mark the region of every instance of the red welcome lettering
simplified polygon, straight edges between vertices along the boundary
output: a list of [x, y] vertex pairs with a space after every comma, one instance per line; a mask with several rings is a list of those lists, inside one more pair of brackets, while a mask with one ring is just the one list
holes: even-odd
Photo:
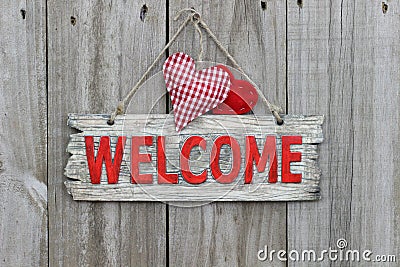
[[[241, 157], [240, 146], [235, 138], [228, 136], [220, 136], [215, 140], [212, 148], [210, 168], [213, 176], [218, 182], [223, 183], [229, 183], [233, 182], [238, 175], [240, 170], [241, 161]], [[231, 147], [232, 157], [232, 167], [230, 172], [226, 174], [222, 173], [219, 164], [221, 147], [224, 145], [228, 145]]]
[[157, 141], [157, 151], [158, 179], [158, 183], [161, 184], [177, 184], [178, 182], [178, 174], [176, 173], [167, 173], [166, 170], [166, 166], [165, 145], [165, 137], [163, 136], [158, 136]]
[[277, 167], [276, 144], [276, 136], [267, 136], [261, 157], [258, 149], [256, 141], [254, 136], [246, 136], [246, 156], [245, 179], [245, 184], [248, 184], [252, 182], [253, 174], [253, 163], [254, 161], [258, 172], [263, 172], [265, 171], [267, 160], [269, 163], [268, 183], [277, 183]]
[[180, 159], [181, 172], [183, 177], [188, 183], [195, 184], [200, 184], [207, 180], [207, 170], [205, 170], [200, 174], [196, 175], [191, 172], [189, 164], [190, 153], [193, 147], [198, 146], [204, 150], [206, 149], [206, 140], [203, 138], [199, 136], [190, 136], [185, 142], [182, 148]]
[[291, 173], [290, 168], [290, 162], [300, 162], [301, 160], [301, 152], [291, 152], [290, 150], [290, 146], [295, 144], [300, 145], [302, 144], [302, 137], [300, 136], [282, 136], [282, 183], [300, 183], [302, 179], [302, 173], [296, 174]]
[[126, 137], [121, 135], [118, 139], [114, 155], [114, 161], [112, 158], [110, 147], [110, 136], [104, 136], [100, 137], [99, 147], [98, 148], [97, 157], [95, 157], [94, 144], [94, 136], [85, 136], [86, 155], [87, 159], [90, 177], [92, 184], [100, 184], [102, 171], [102, 167], [103, 161], [105, 162], [107, 178], [109, 184], [113, 184], [117, 183], [119, 178], [120, 168], [123, 156], [124, 146], [126, 141]]
[[151, 154], [147, 153], [143, 154], [139, 151], [141, 146], [151, 146], [153, 142], [153, 136], [132, 136], [131, 143], [131, 176], [133, 184], [151, 184], [153, 181], [153, 174], [140, 174], [139, 167], [139, 162], [148, 163], [152, 161]]

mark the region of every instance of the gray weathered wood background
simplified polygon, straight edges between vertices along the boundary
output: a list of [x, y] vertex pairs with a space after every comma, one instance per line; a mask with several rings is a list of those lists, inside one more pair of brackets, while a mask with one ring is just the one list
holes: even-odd
[[[271, 249], [314, 249], [318, 251], [334, 247], [338, 238], [346, 238], [351, 249], [370, 249], [376, 254], [394, 254], [400, 257], [400, 134], [400, 2], [393, 0], [322, 1], [318, 0], [157, 1], [109, 0], [74, 1], [62, 0], [5, 0], [0, 3], [0, 194], [0, 266], [9, 266], [312, 266], [310, 262], [259, 262], [256, 253], [266, 245]], [[68, 156], [65, 151], [69, 136], [74, 131], [66, 125], [67, 113], [102, 113], [111, 111], [149, 65], [178, 27], [173, 18], [178, 10], [191, 6], [197, 8], [222, 42], [263, 89], [268, 97], [285, 108], [288, 113], [325, 115], [324, 133], [325, 141], [320, 147], [321, 186], [322, 200], [314, 202], [284, 203], [214, 203], [197, 207], [186, 208], [157, 203], [98, 203], [73, 201], [63, 184], [66, 178], [62, 175]], [[155, 106], [151, 105], [164, 91], [143, 91], [135, 97], [137, 103], [130, 112], [142, 113], [152, 109], [153, 113], [167, 113], [169, 108], [165, 97]], [[198, 50], [198, 36], [190, 26], [168, 52], [183, 51], [196, 55]], [[211, 41], [205, 43], [205, 59], [223, 63], [228, 62]], [[323, 265], [345, 266], [357, 263], [324, 261]], [[145, 3], [148, 9], [144, 22], [139, 19], [140, 10]]]

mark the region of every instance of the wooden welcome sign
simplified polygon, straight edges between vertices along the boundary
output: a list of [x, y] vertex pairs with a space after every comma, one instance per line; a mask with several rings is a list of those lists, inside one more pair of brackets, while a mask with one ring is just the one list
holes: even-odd
[[130, 114], [118, 117], [113, 125], [106, 124], [109, 115], [91, 115], [69, 114], [68, 125], [82, 132], [72, 135], [67, 150], [71, 154], [65, 172], [66, 176], [72, 180], [65, 181], [68, 191], [75, 200], [108, 201], [280, 201], [315, 200], [320, 198], [319, 180], [321, 174], [316, 161], [318, 157], [317, 145], [323, 141], [322, 128], [323, 116], [284, 116], [284, 125], [277, 125], [273, 116], [235, 115], [204, 115], [199, 117], [178, 133], [175, 129], [174, 118], [170, 115], [134, 115]]
[[[323, 139], [322, 130], [323, 116], [290, 116], [280, 117], [278, 109], [269, 103], [257, 86], [241, 69], [235, 60], [217, 39], [195, 10], [191, 9], [189, 16], [139, 81], [121, 102], [115, 112], [110, 115], [91, 115], [69, 114], [68, 125], [82, 132], [72, 135], [67, 150], [71, 155], [67, 164], [65, 174], [70, 179], [65, 184], [75, 200], [108, 201], [278, 201], [311, 200], [320, 199], [319, 187], [320, 171], [316, 162], [318, 157], [317, 146]], [[163, 65], [163, 76], [173, 109], [173, 115], [154, 114], [150, 115], [123, 115], [133, 95], [146, 79], [146, 75], [164, 55], [165, 51], [189, 21], [197, 28], [200, 24], [246, 80], [237, 79], [228, 67], [220, 64], [199, 70], [195, 66], [195, 60], [185, 53], [179, 52], [168, 57]], [[274, 116], [244, 115], [253, 109], [260, 96]]]

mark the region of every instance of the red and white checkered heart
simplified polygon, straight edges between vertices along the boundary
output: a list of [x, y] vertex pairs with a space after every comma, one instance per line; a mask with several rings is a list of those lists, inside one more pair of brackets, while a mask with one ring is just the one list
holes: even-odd
[[190, 122], [199, 116], [214, 108], [225, 100], [231, 87], [230, 77], [228, 73], [222, 69], [215, 66], [202, 70], [196, 71], [195, 66], [195, 61], [189, 56], [183, 53], [176, 53], [167, 58], [163, 66], [163, 72], [168, 92], [169, 92], [174, 111], [174, 117], [177, 131], [181, 130]]

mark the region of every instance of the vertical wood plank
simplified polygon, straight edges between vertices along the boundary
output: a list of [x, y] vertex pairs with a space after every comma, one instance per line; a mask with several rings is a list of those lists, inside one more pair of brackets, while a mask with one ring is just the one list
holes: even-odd
[[[353, 40], [354, 61], [352, 110], [354, 137], [352, 192], [349, 243], [352, 247], [366, 248], [372, 250], [375, 255], [393, 254], [397, 256], [397, 262], [388, 265], [397, 267], [400, 254], [399, 239], [400, 225], [398, 219], [400, 198], [398, 186], [400, 181], [399, 168], [400, 134], [399, 130], [400, 118], [400, 41], [400, 3], [396, 1], [387, 1], [388, 9], [384, 14], [382, 8], [382, 2], [362, 1], [355, 1], [354, 10]], [[373, 116], [372, 120], [365, 116], [369, 113]]]
[[[350, 188], [347, 184], [351, 167], [343, 168], [349, 157], [347, 148], [352, 145], [350, 138], [349, 115], [351, 96], [351, 84], [347, 83], [349, 76], [349, 57], [351, 52], [347, 49], [340, 51], [340, 27], [338, 39], [337, 35], [330, 42], [330, 25], [338, 25], [336, 21], [331, 20], [332, 12], [340, 15], [340, 4], [333, 8], [328, 1], [303, 1], [303, 8], [299, 7], [295, 1], [288, 1], [287, 33], [288, 63], [288, 112], [292, 114], [300, 113], [309, 114], [324, 114], [326, 118], [323, 128], [324, 136], [324, 141], [319, 148], [320, 156], [318, 160], [322, 173], [320, 183], [322, 199], [316, 202], [304, 203], [288, 203], [288, 250], [297, 249], [297, 250], [312, 249], [319, 251], [331, 247], [335, 248], [335, 238], [342, 238], [342, 233], [335, 232], [335, 236], [331, 237], [331, 231], [346, 231], [349, 221], [345, 220], [350, 208], [345, 203], [349, 200]], [[312, 262], [297, 262], [289, 261], [288, 266], [311, 266]], [[343, 57], [335, 64], [331, 64], [331, 60], [335, 60], [339, 56]], [[335, 205], [339, 214], [334, 216], [335, 209], [330, 205]], [[344, 42], [349, 43], [347, 32]], [[330, 265], [329, 261], [323, 264]], [[339, 208], [340, 203], [344, 206]], [[339, 162], [343, 163], [339, 167]], [[343, 124], [340, 128], [336, 127]]]
[[0, 204], [0, 266], [43, 266], [47, 264], [47, 185], [46, 95], [46, 8], [45, 1], [26, 2], [22, 1], [6, 1], [1, 4], [0, 15], [0, 60], [1, 64], [0, 71], [0, 195], [2, 200]]
[[[79, 2], [63, 1], [48, 1], [49, 41], [49, 178], [49, 204], [50, 266], [162, 266], [166, 264], [165, 205], [158, 203], [94, 203], [73, 201], [63, 184], [66, 178], [62, 175], [68, 155], [65, 150], [71, 130], [66, 126], [67, 114], [71, 112], [89, 113], [110, 112], [115, 108], [119, 100], [125, 95], [144, 72], [165, 44], [165, 23], [166, 5], [157, 1], [146, 1], [147, 11], [143, 22], [140, 18], [140, 12], [144, 3], [128, 1], [92, 1]], [[134, 98], [134, 104], [130, 111], [144, 113], [152, 107], [155, 98], [163, 93], [163, 87], [149, 92], [142, 92]], [[165, 113], [165, 100], [155, 107], [157, 113]]]
[[[372, 250], [374, 254], [399, 254], [399, 226], [397, 218], [399, 194], [397, 188], [400, 179], [398, 166], [399, 136], [399, 80], [398, 69], [400, 56], [398, 3], [388, 2], [389, 8], [385, 15], [382, 11], [382, 3], [373, 1], [332, 1], [328, 3], [321, 1], [303, 1], [303, 8], [299, 8], [295, 3], [288, 2], [288, 107], [290, 113], [317, 114], [326, 114], [327, 119], [324, 128], [325, 141], [321, 146], [320, 165], [322, 169], [321, 186], [322, 200], [317, 202], [288, 204], [288, 249], [314, 249], [318, 251], [331, 247], [336, 248], [336, 239], [345, 238], [348, 243], [347, 249]], [[289, 266], [314, 266], [309, 262], [297, 263], [291, 262]], [[348, 265], [348, 262], [334, 262], [333, 265]], [[320, 262], [314, 265], [320, 266]]]
[[[286, 248], [286, 203], [258, 203], [218, 203], [206, 204], [202, 206], [185, 208], [174, 206], [169, 206], [169, 258], [171, 266], [254, 266], [265, 265], [265, 262], [260, 262], [257, 257], [258, 251], [266, 246], [282, 249]], [[269, 99], [285, 108], [286, 86], [285, 76], [286, 70], [285, 42], [286, 34], [286, 1], [267, 1], [268, 8], [263, 11], [260, 1], [235, 1], [213, 2], [183, 1], [171, 0], [169, 9], [170, 19], [170, 36], [175, 33], [180, 22], [173, 22], [173, 18], [179, 10], [189, 7], [193, 7], [201, 13], [203, 18], [220, 40], [265, 93]], [[182, 34], [175, 45], [171, 47], [170, 54], [175, 52], [182, 51], [190, 54], [193, 58], [197, 58], [199, 46], [198, 35], [191, 24]], [[230, 64], [225, 57], [209, 38], [204, 38], [204, 60]], [[260, 114], [265, 112], [266, 108], [259, 105], [256, 110]], [[274, 262], [273, 266], [285, 266], [283, 262]]]

